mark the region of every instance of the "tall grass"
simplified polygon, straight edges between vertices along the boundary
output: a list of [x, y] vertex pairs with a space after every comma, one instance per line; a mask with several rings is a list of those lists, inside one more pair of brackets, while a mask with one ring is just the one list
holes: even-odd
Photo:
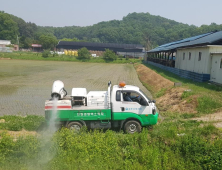
[[[132, 135], [108, 130], [104, 132], [99, 130], [89, 131], [83, 130], [79, 133], [74, 133], [67, 129], [63, 128], [55, 133], [52, 140], [44, 142], [44, 135], [36, 136], [22, 137], [15, 141], [5, 133], [1, 133], [0, 146], [0, 169], [155, 169], [217, 169], [221, 169], [222, 165], [222, 141], [221, 132], [212, 125], [206, 125], [202, 127], [194, 121], [186, 121], [184, 122], [178, 121], [176, 122], [165, 122], [156, 126], [151, 130], [144, 128], [142, 133]], [[46, 149], [48, 152], [41, 152]]]
[[6, 116], [2, 116], [1, 115], [0, 120], [2, 119], [6, 121], [4, 123], [0, 123], [0, 129], [4, 130], [19, 131], [23, 129], [25, 130], [32, 131], [37, 130], [40, 126], [44, 124], [45, 120], [46, 119], [42, 116], [32, 115], [27, 115], [26, 117], [10, 115], [4, 115]]

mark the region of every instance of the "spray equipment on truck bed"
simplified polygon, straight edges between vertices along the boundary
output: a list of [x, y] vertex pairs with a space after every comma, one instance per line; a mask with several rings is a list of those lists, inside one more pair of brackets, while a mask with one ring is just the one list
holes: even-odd
[[86, 88], [72, 88], [72, 92], [71, 95], [72, 99], [72, 103], [73, 107], [75, 105], [85, 105], [86, 107], [87, 103], [87, 92]]
[[67, 94], [67, 92], [64, 88], [64, 83], [62, 81], [58, 80], [54, 81], [52, 88], [51, 97], [54, 98], [63, 99]]

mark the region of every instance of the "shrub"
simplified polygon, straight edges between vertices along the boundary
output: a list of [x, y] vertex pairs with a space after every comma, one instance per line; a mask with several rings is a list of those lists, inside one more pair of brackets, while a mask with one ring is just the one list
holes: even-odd
[[84, 47], [78, 50], [78, 55], [77, 59], [82, 60], [89, 60], [91, 58], [91, 54], [90, 53], [86, 47]]
[[48, 58], [50, 55], [50, 51], [48, 50], [44, 50], [42, 53], [42, 57], [44, 58]]
[[117, 59], [117, 56], [112, 50], [106, 49], [103, 55], [103, 58], [107, 61], [112, 61]]

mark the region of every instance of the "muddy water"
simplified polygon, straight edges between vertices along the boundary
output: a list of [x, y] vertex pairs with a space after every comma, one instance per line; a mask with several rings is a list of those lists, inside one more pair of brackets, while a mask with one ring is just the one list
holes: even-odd
[[113, 85], [123, 80], [128, 84], [135, 85], [141, 88], [147, 96], [151, 97], [151, 95], [140, 82], [137, 75], [135, 70], [131, 64], [111, 64], [89, 63], [65, 62], [41, 61], [12, 60], [11, 60], [0, 60], [0, 115], [25, 115], [29, 114], [36, 115], [44, 115], [44, 104], [45, 100], [50, 98], [52, 85], [55, 80], [60, 80], [64, 82], [66, 91], [70, 94], [73, 87], [86, 87], [88, 92], [92, 90], [107, 90], [107, 84], [110, 79]]

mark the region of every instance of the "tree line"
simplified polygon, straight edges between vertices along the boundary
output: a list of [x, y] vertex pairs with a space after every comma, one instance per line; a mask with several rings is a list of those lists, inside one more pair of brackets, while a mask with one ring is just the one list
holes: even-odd
[[18, 40], [21, 48], [29, 48], [32, 43], [37, 43], [42, 44], [44, 49], [53, 49], [60, 40], [67, 41], [77, 41], [92, 42], [109, 43], [132, 44], [141, 44], [145, 46], [146, 50], [148, 50], [163, 44], [170, 42], [205, 33], [217, 30], [222, 30], [222, 25], [218, 25], [214, 23], [207, 25], [203, 25], [199, 27], [192, 25], [185, 24], [161, 17], [162, 16], [155, 16], [148, 13], [131, 13], [126, 16], [121, 20], [113, 20], [105, 22], [100, 22], [91, 26], [81, 27], [77, 26], [55, 27], [48, 27], [38, 26], [34, 23], [26, 22], [22, 19], [12, 15], [5, 13], [2, 10], [0, 13], [0, 39], [5, 39], [10, 40], [14, 43], [18, 43]]

